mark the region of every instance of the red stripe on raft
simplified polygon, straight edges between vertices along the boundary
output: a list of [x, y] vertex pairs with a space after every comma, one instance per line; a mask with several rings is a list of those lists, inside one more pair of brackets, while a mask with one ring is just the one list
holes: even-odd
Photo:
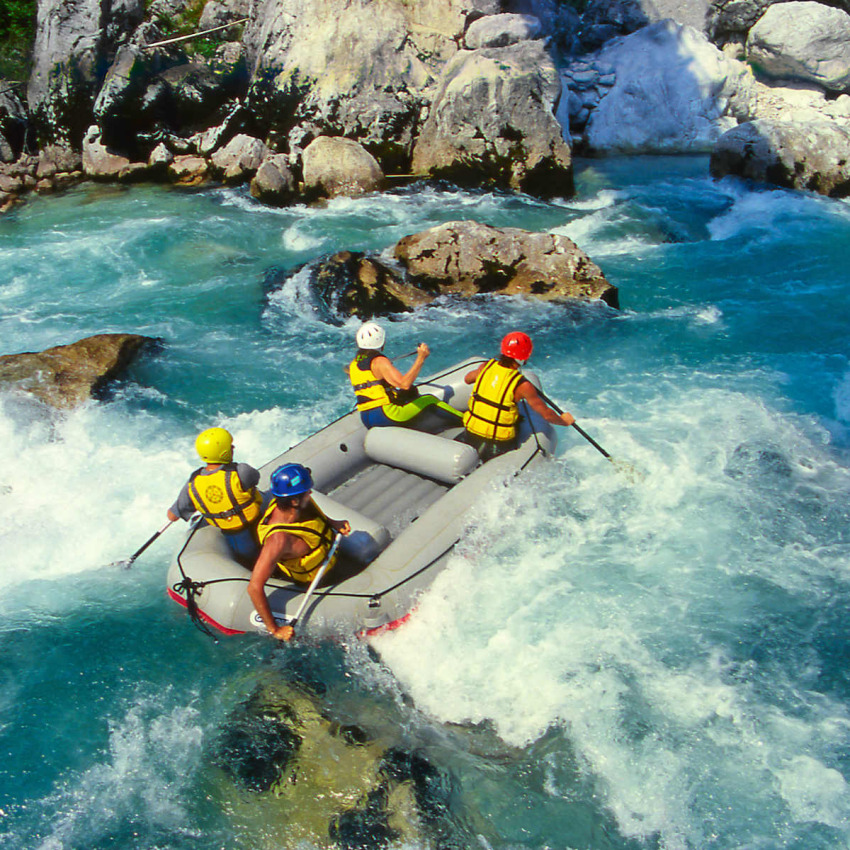
[[396, 630], [407, 622], [413, 614], [412, 610], [402, 617], [394, 621], [375, 628], [363, 630], [358, 633], [358, 637], [365, 638], [374, 637], [387, 632]]
[[[199, 614], [204, 621], [226, 635], [246, 634], [244, 631], [230, 629], [223, 626], [218, 623], [199, 609]], [[188, 607], [185, 598], [168, 587], [167, 592], [171, 599], [185, 608]]]

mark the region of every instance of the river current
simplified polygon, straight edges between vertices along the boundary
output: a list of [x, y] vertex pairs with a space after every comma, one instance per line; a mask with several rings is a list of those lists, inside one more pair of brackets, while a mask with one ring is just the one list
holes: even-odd
[[[258, 682], [309, 680], [319, 713], [425, 759], [441, 782], [439, 828], [390, 840], [390, 846], [516, 848], [814, 849], [850, 847], [850, 431], [850, 207], [842, 201], [709, 178], [706, 158], [591, 160], [578, 164], [576, 198], [561, 202], [421, 186], [313, 207], [265, 208], [240, 189], [182, 190], [89, 186], [30, 202], [0, 218], [0, 353], [38, 350], [101, 332], [136, 332], [163, 339], [103, 399], [61, 416], [14, 392], [0, 392], [0, 507], [0, 847], [4, 850], [190, 850], [327, 846], [321, 827], [309, 829], [310, 799], [290, 814], [228, 787], [215, 744]], [[223, 424], [235, 435], [237, 458], [258, 466], [351, 408], [344, 373], [356, 326], [319, 304], [302, 273], [266, 296], [266, 276], [342, 249], [382, 251], [407, 234], [456, 218], [561, 233], [576, 241], [620, 289], [621, 311], [601, 305], [560, 306], [520, 299], [445, 300], [387, 323], [389, 353], [404, 353], [426, 340], [433, 350], [424, 373], [494, 350], [502, 333], [522, 328], [534, 338], [533, 367], [552, 396], [612, 455], [641, 471], [626, 476], [571, 429], [560, 429], [557, 458], [482, 498], [462, 542], [404, 627], [366, 645], [353, 638], [275, 648], [260, 635], [211, 641], [165, 595], [165, 570], [181, 544], [183, 529], [170, 529], [126, 571], [108, 565], [133, 553], [165, 521], [165, 510], [193, 467], [193, 439], [200, 428]]]

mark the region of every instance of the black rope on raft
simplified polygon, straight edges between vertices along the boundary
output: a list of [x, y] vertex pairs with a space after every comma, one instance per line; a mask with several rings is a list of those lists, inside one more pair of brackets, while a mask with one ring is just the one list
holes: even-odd
[[185, 596], [186, 604], [186, 608], [191, 621], [201, 632], [212, 638], [214, 643], [218, 644], [218, 638], [210, 629], [202, 617], [196, 599], [203, 591], [204, 583], [191, 581], [188, 577], [184, 577], [184, 579], [173, 585], [173, 590], [177, 593]]

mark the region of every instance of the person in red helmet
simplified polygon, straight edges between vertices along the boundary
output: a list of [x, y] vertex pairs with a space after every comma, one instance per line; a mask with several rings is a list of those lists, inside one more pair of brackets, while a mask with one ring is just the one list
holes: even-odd
[[547, 405], [533, 384], [521, 374], [520, 368], [532, 354], [533, 344], [529, 336], [523, 332], [516, 331], [506, 334], [501, 343], [501, 357], [490, 360], [465, 375], [465, 383], [474, 385], [468, 408], [463, 418], [465, 432], [459, 439], [475, 447], [484, 461], [510, 450], [516, 446], [518, 411], [517, 402], [523, 400], [546, 421], [558, 425], [571, 426], [576, 420], [568, 411], [560, 414]]

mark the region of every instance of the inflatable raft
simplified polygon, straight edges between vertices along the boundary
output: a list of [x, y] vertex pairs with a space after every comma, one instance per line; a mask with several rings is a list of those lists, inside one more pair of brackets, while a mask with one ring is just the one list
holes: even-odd
[[[281, 464], [294, 461], [312, 469], [315, 502], [332, 519], [348, 519], [353, 531], [341, 539], [339, 560], [314, 593], [299, 620], [299, 631], [318, 635], [342, 630], [366, 635], [398, 626], [409, 616], [418, 596], [444, 567], [468, 520], [467, 514], [487, 488], [529, 468], [554, 452], [556, 439], [553, 427], [521, 401], [518, 448], [482, 464], [475, 449], [454, 439], [463, 430], [457, 426], [436, 434], [399, 427], [364, 429], [357, 411], [343, 416], [261, 467], [260, 489], [269, 489], [269, 475]], [[227, 544], [218, 530], [202, 521], [192, 524], [186, 542], [168, 573], [168, 595], [187, 608], [194, 618], [228, 635], [266, 631], [247, 594], [250, 572], [235, 561]], [[465, 374], [484, 361], [470, 358], [418, 385], [421, 394], [432, 393], [461, 410], [466, 409], [472, 387], [464, 383]], [[303, 586], [274, 578], [265, 586], [272, 612], [281, 624], [294, 615], [303, 599]], [[537, 385], [532, 372], [525, 375]]]

